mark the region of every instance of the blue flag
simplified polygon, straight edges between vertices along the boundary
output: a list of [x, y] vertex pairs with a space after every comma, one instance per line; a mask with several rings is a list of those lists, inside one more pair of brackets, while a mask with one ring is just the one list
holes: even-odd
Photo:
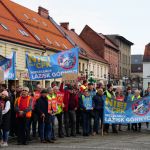
[[27, 66], [29, 74], [30, 80], [42, 80], [56, 78], [61, 78], [63, 73], [78, 73], [78, 54], [79, 48], [72, 48], [71, 50], [65, 51], [55, 54], [54, 54], [50, 56], [32, 56], [27, 54], [26, 57]]
[[1, 67], [0, 65], [0, 70], [4, 71], [4, 80], [15, 80], [16, 78], [16, 69], [15, 71], [16, 65], [15, 67], [16, 63], [16, 54], [17, 53], [13, 52], [10, 57], [6, 57], [7, 62], [6, 60], [5, 62]]

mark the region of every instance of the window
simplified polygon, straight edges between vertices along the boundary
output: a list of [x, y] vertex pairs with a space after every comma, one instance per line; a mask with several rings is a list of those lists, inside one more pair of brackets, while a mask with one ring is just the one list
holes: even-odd
[[97, 66], [97, 77], [99, 77], [99, 66]]
[[82, 70], [84, 73], [85, 69], [85, 64], [83, 62], [82, 66]]
[[28, 15], [26, 14], [24, 14], [25, 18], [28, 19], [29, 19]]
[[63, 46], [65, 49], [69, 49], [68, 48], [64, 43]]
[[94, 73], [95, 68], [94, 64], [93, 67], [93, 71]]
[[55, 42], [58, 47], [60, 47], [60, 45], [57, 41]]
[[28, 33], [21, 29], [18, 29], [19, 32], [24, 36], [28, 37], [29, 36]]
[[101, 77], [103, 77], [103, 68], [101, 66]]
[[35, 34], [35, 38], [40, 41], [40, 40], [39, 36]]
[[89, 71], [91, 71], [91, 64], [89, 64]]
[[2, 23], [0, 23], [0, 25], [4, 28], [2, 29], [9, 30], [7, 26]]
[[44, 22], [41, 23], [45, 26], [49, 26]]
[[37, 24], [38, 20], [35, 18], [33, 18], [33, 22], [34, 20]]
[[47, 37], [46, 40], [47, 40], [49, 44], [53, 44], [52, 43]]
[[81, 72], [81, 63], [79, 61], [79, 72]]

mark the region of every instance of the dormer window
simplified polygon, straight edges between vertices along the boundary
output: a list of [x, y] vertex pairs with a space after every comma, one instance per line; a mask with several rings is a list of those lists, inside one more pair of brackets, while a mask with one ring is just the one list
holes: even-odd
[[35, 34], [36, 35], [34, 35], [36, 39], [40, 41], [40, 40], [39, 36]]
[[3, 28], [3, 29], [8, 30], [9, 30], [7, 26], [0, 22], [0, 26], [4, 27]]
[[24, 36], [28, 37], [30, 35], [28, 33], [21, 29], [18, 29], [19, 32]]

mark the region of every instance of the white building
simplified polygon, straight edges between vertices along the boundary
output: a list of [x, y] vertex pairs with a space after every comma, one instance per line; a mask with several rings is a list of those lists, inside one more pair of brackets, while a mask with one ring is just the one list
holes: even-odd
[[145, 50], [143, 58], [143, 88], [144, 90], [148, 88], [146, 87], [150, 87], [150, 43], [145, 46]]

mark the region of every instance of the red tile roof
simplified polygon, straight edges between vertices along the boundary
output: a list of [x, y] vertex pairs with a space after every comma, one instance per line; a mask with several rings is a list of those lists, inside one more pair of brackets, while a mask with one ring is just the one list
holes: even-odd
[[89, 58], [100, 62], [105, 63], [107, 64], [108, 62], [104, 59], [96, 54], [93, 49], [86, 44], [78, 35], [78, 34], [73, 31], [69, 30], [64, 29], [66, 28], [61, 27], [66, 34], [72, 39], [77, 46], [86, 51], [87, 55]]
[[105, 38], [105, 45], [106, 45], [118, 51], [119, 51], [119, 50], [118, 46], [114, 43], [101, 33], [99, 33], [99, 36], [103, 38], [104, 40]]
[[[31, 10], [13, 2], [9, 0], [1, 0], [0, 3], [0, 8], [1, 12], [0, 17], [0, 22], [4, 23], [9, 29], [9, 31], [2, 29], [0, 33], [0, 38], [4, 37], [4, 39], [9, 40], [30, 46], [41, 47], [45, 46], [50, 49], [62, 50], [63, 49], [69, 49], [73, 47], [73, 46], [65, 37], [59, 30], [56, 26], [54, 20], [53, 22], [52, 18], [47, 19], [42, 17], [37, 13]], [[30, 36], [26, 37], [22, 35], [18, 32], [18, 29], [22, 29], [28, 33], [29, 35]], [[40, 40], [36, 39], [35, 34], [40, 38]]]

